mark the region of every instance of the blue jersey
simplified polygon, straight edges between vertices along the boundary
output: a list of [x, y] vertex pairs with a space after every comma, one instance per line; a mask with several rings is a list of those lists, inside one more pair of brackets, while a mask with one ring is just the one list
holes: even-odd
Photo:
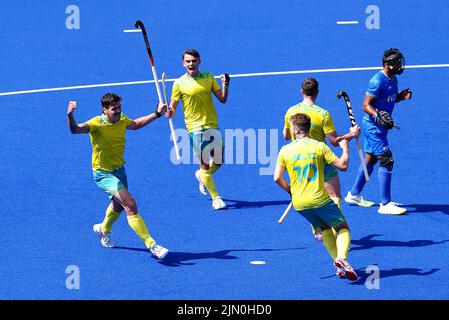
[[[385, 111], [392, 115], [394, 107], [398, 93], [398, 82], [396, 76], [391, 79], [386, 76], [383, 71], [379, 71], [371, 78], [366, 94], [375, 98], [374, 106], [376, 107], [378, 111]], [[375, 123], [371, 115], [365, 114], [364, 116], [366, 125], [376, 127], [382, 131], [387, 131]]]

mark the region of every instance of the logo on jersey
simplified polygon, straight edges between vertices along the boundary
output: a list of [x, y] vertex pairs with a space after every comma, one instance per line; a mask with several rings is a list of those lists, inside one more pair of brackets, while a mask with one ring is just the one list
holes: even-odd
[[395, 102], [397, 97], [397, 94], [393, 94], [393, 95], [387, 97], [387, 102]]

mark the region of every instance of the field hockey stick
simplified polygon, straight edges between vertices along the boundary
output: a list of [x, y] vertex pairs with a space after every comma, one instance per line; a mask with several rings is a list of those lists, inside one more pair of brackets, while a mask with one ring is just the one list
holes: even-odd
[[281, 224], [285, 219], [291, 209], [293, 205], [293, 204], [291, 201], [288, 206], [285, 210], [284, 212], [278, 221], [278, 224]]
[[[177, 160], [180, 160], [179, 148], [178, 147], [177, 140], [175, 134], [173, 122], [171, 118], [168, 118], [171, 132], [172, 139], [174, 143], [175, 152], [176, 154]], [[169, 102], [168, 101], [167, 97], [166, 82], [166, 74], [164, 71], [162, 74], [162, 85], [164, 96], [165, 101]]]
[[[154, 60], [150, 46], [146, 30], [142, 21], [138, 20], [135, 23], [135, 28], [140, 28], [142, 32], [145, 43], [150, 61], [154, 80], [157, 92], [159, 102], [166, 104], [167, 103], [163, 98], [161, 91], [157, 74], [155, 65]], [[179, 154], [175, 137], [172, 120], [170, 118], [169, 121], [171, 133], [175, 147], [177, 159], [180, 160]]]
[[[350, 121], [352, 126], [353, 128], [356, 124], [355, 117], [354, 117], [352, 109], [349, 98], [346, 92], [345, 92], [341, 90], [337, 93], [337, 97], [339, 100], [342, 96], [343, 97], [346, 105], [349, 116]], [[359, 137], [356, 137], [356, 140], [358, 152], [362, 165], [362, 167], [366, 181], [369, 181], [369, 176], [366, 165], [364, 157], [362, 148], [360, 142]]]

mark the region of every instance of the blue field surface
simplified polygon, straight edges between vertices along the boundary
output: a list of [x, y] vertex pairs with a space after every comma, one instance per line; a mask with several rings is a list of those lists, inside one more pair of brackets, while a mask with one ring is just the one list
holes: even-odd
[[[445, 135], [449, 125], [446, 110], [449, 93], [445, 86], [449, 81], [449, 3], [445, 1], [375, 1], [380, 15], [379, 29], [367, 29], [370, 1], [260, 1], [252, 0], [215, 2], [199, 0], [190, 5], [183, 1], [86, 1], [16, 1], [0, 5], [0, 121], [3, 133], [0, 250], [0, 299], [123, 300], [337, 300], [449, 300], [449, 188], [447, 184], [449, 148]], [[357, 122], [361, 123], [363, 96], [374, 70], [361, 68], [380, 67], [382, 52], [393, 46], [404, 52], [408, 68], [398, 77], [400, 89], [412, 88], [413, 99], [396, 105], [394, 118], [401, 128], [388, 134], [395, 161], [392, 184], [393, 199], [409, 210], [404, 216], [385, 216], [377, 213], [378, 206], [365, 208], [341, 204], [352, 231], [349, 260], [361, 277], [355, 283], [337, 278], [331, 260], [322, 243], [315, 240], [306, 221], [292, 210], [282, 225], [276, 223], [289, 203], [288, 195], [275, 184], [270, 173], [279, 149], [286, 143], [282, 137], [283, 118], [287, 109], [300, 101], [300, 85], [305, 77], [316, 77], [321, 85], [317, 103], [331, 112], [338, 132], [346, 133], [350, 125], [344, 101], [336, 99], [338, 89], [348, 92]], [[115, 249], [103, 249], [91, 226], [102, 221], [109, 200], [92, 179], [89, 135], [71, 135], [67, 127], [66, 111], [69, 100], [77, 100], [76, 120], [81, 123], [101, 113], [100, 99], [107, 91], [121, 95], [124, 113], [132, 119], [153, 112], [158, 100], [154, 83], [133, 83], [154, 80], [141, 33], [127, 33], [138, 19], [145, 23], [159, 75], [166, 71], [169, 85], [184, 73], [180, 54], [189, 47], [199, 50], [202, 59], [201, 70], [218, 75], [227, 72], [231, 77], [228, 103], [221, 105], [214, 97], [222, 132], [256, 132], [258, 139], [246, 144], [242, 164], [236, 157], [236, 142], [225, 141], [233, 160], [214, 175], [216, 185], [229, 209], [215, 212], [209, 197], [200, 195], [194, 173], [199, 165], [172, 163], [169, 123], [163, 117], [141, 130], [128, 132], [125, 155], [129, 188], [153, 237], [171, 251], [163, 261], [155, 260], [130, 228], [124, 215], [113, 226]], [[360, 162], [354, 140], [350, 143], [350, 169], [340, 174], [343, 197], [351, 187]], [[380, 203], [377, 166], [363, 193], [367, 199]], [[79, 29], [68, 29], [66, 23], [71, 14], [70, 5], [79, 8]], [[66, 286], [72, 270], [79, 270], [79, 288], [71, 289]], [[181, 110], [173, 119], [176, 129], [185, 128]], [[379, 280], [373, 283], [373, 270], [378, 270]], [[357, 24], [336, 24], [340, 21], [357, 21]], [[89, 85], [93, 87], [72, 89], [66, 87]], [[133, 82], [125, 86], [111, 84]], [[266, 264], [250, 264], [256, 260]]]

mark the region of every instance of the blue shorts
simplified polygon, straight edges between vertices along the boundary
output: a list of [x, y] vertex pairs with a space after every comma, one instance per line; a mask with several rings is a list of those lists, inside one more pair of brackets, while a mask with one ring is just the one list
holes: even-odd
[[341, 211], [338, 207], [333, 201], [329, 201], [328, 203], [323, 206], [318, 208], [308, 209], [297, 211], [315, 228], [319, 228], [324, 229], [329, 226], [334, 227], [334, 228], [346, 221]]
[[214, 151], [218, 152], [222, 152], [224, 148], [224, 142], [220, 130], [215, 128], [211, 128], [209, 129], [204, 129], [197, 131], [193, 131], [189, 133], [190, 140], [190, 144], [192, 148], [195, 155], [198, 156], [204, 153], [209, 153]]
[[107, 194], [111, 200], [115, 194], [124, 188], [128, 188], [127, 178], [124, 166], [120, 168], [116, 169], [112, 172], [98, 171], [93, 171], [93, 178], [97, 186]]
[[338, 172], [336, 168], [334, 166], [327, 164], [325, 164], [324, 171], [324, 181], [327, 182], [334, 178], [334, 177], [338, 176]]
[[382, 130], [370, 124], [364, 117], [362, 121], [364, 140], [364, 149], [365, 153], [368, 153], [374, 155], [382, 155], [387, 154], [390, 150], [387, 138], [388, 130]]

